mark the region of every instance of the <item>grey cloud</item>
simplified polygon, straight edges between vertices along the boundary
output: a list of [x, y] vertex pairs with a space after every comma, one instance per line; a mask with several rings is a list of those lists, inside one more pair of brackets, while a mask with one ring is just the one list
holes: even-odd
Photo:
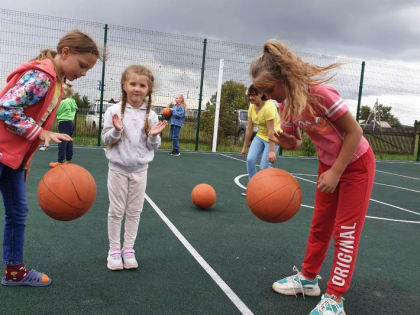
[[292, 42], [295, 46], [307, 51], [374, 59], [374, 58], [397, 59], [416, 61], [420, 52], [420, 18], [416, 22], [409, 12], [420, 12], [420, 2], [415, 0], [364, 0], [342, 1], [330, 0], [316, 1], [310, 0], [294, 1], [264, 0], [258, 1], [252, 0], [218, 0], [206, 1], [184, 0], [173, 1], [167, 0], [145, 1], [121, 0], [113, 2], [73, 0], [69, 2], [46, 0], [31, 0], [25, 2], [2, 0], [2, 8], [34, 12], [98, 22], [210, 38], [255, 45], [261, 45], [264, 40], [273, 37]]

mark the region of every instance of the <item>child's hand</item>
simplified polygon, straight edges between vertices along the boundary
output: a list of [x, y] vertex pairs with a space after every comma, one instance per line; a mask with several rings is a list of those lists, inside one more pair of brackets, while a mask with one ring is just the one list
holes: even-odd
[[276, 161], [276, 154], [273, 152], [269, 152], [268, 157], [267, 155], [267, 160], [271, 163], [275, 163]]
[[154, 125], [152, 127], [149, 131], [149, 135], [151, 136], [155, 136], [159, 134], [165, 129], [168, 124], [169, 123], [165, 120], [166, 121], [160, 121], [158, 122]]
[[284, 148], [289, 150], [294, 148], [296, 147], [297, 141], [296, 137], [293, 135], [288, 134], [282, 131], [278, 131], [274, 133], [274, 137], [276, 138], [271, 139], [270, 137], [270, 140], [274, 142], [280, 146]]
[[112, 120], [114, 128], [118, 131], [121, 131], [123, 127], [123, 125], [122, 121], [118, 115], [119, 114], [115, 114], [112, 116]]
[[45, 142], [45, 147], [47, 147], [48, 149], [50, 141], [52, 141], [56, 143], [60, 143], [63, 141], [72, 141], [72, 139], [69, 135], [65, 134], [57, 133], [45, 130], [42, 130], [40, 134], [39, 135], [39, 139]]
[[342, 175], [336, 172], [331, 168], [320, 175], [318, 181], [318, 189], [322, 192], [329, 193], [333, 193], [338, 183], [341, 176]]
[[247, 152], [247, 148], [242, 148], [241, 152], [241, 156], [244, 157], [245, 157]]

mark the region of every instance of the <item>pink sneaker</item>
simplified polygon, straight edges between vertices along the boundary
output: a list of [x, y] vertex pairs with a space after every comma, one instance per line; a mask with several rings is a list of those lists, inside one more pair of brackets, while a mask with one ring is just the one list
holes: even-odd
[[134, 269], [138, 268], [138, 263], [135, 256], [135, 250], [131, 248], [127, 248], [129, 249], [123, 249], [122, 254], [123, 261], [123, 265], [125, 269]]
[[113, 249], [115, 250], [109, 250], [107, 260], [107, 268], [111, 270], [122, 270], [123, 268], [123, 264], [121, 254], [121, 250], [117, 250]]

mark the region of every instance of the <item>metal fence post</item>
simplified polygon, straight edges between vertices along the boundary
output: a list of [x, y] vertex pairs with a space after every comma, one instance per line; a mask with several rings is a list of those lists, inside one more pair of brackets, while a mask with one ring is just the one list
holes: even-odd
[[[416, 131], [415, 138], [416, 136], [418, 140], [417, 143], [417, 162], [420, 162], [420, 134], [419, 132], [417, 137], [417, 133]], [[419, 126], [420, 122], [416, 121], [415, 122], [416, 126]], [[418, 127], [414, 129], [416, 130], [420, 129], [418, 128]]]
[[364, 73], [365, 65], [365, 61], [363, 61], [362, 64], [360, 80], [359, 89], [358, 101], [357, 108], [356, 119], [358, 123], [359, 121], [360, 111], [361, 101], [363, 85]]
[[104, 31], [104, 47], [102, 65], [102, 76], [101, 87], [100, 106], [100, 110], [98, 128], [98, 139], [97, 146], [100, 146], [101, 140], [102, 119], [103, 103], [104, 90], [105, 70], [105, 66], [107, 54], [107, 38], [108, 24], [105, 24]]
[[205, 65], [206, 51], [207, 41], [206, 37], [203, 41], [203, 55], [202, 60], [201, 77], [200, 84], [199, 101], [198, 108], [196, 134], [195, 151], [198, 151], [199, 135], [200, 124], [201, 110], [202, 97], [203, 85], [204, 77]]

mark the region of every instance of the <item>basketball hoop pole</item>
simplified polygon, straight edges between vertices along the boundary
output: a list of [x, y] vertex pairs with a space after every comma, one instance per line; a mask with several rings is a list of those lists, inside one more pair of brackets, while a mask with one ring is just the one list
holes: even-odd
[[220, 59], [219, 68], [218, 84], [217, 89], [216, 106], [215, 111], [214, 126], [213, 139], [212, 148], [212, 152], [216, 152], [217, 145], [218, 131], [219, 118], [220, 108], [220, 103], [222, 87], [223, 75], [224, 63], [224, 59]]

